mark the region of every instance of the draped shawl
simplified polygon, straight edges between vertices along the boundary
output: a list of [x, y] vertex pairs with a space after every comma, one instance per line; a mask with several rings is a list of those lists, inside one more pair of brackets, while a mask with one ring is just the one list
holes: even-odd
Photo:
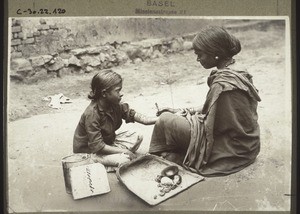
[[[231, 165], [229, 170], [220, 170], [220, 171], [212, 169], [207, 165], [210, 160], [215, 141], [214, 136], [215, 135], [214, 130], [216, 118], [217, 106], [218, 101], [222, 93], [238, 90], [243, 92], [244, 96], [248, 96], [251, 101], [250, 111], [246, 110], [246, 112], [255, 111], [252, 115], [256, 115], [256, 108], [257, 102], [261, 100], [258, 94], [258, 90], [254, 86], [252, 82], [252, 76], [248, 73], [244, 71], [233, 70], [228, 68], [220, 70], [214, 70], [209, 77], [207, 82], [210, 89], [207, 95], [206, 100], [201, 113], [193, 115], [188, 114], [186, 117], [190, 123], [191, 127], [191, 136], [190, 143], [183, 162], [183, 166], [197, 173], [205, 175], [226, 175], [237, 171], [254, 161], [259, 149], [259, 145], [255, 145], [255, 144], [259, 143], [259, 128], [254, 117], [253, 124], [251, 124], [253, 133], [246, 133], [241, 139], [247, 141], [251, 141], [253, 136], [258, 136], [258, 140], [255, 138], [254, 146], [250, 145], [252, 148], [257, 147], [250, 155], [249, 160], [242, 161], [240, 165], [235, 162], [235, 159], [229, 160], [227, 164]], [[230, 112], [223, 112], [221, 113], [231, 115], [235, 113], [235, 109], [230, 109]], [[250, 122], [244, 121], [238, 121], [242, 124], [237, 124], [238, 127]], [[226, 125], [226, 121], [220, 121]], [[233, 139], [228, 139], [228, 141], [235, 140]], [[239, 105], [237, 102], [235, 105]]]

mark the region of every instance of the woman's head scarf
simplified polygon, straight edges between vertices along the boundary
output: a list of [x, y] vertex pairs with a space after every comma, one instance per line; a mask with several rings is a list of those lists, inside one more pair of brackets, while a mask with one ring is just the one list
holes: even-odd
[[94, 100], [100, 98], [102, 95], [102, 91], [105, 90], [109, 91], [111, 88], [122, 82], [122, 78], [120, 75], [113, 71], [109, 69], [107, 70], [105, 70], [101, 71], [94, 76], [91, 82], [91, 91], [89, 95], [88, 96], [89, 98]]
[[211, 55], [216, 56], [223, 58], [230, 58], [240, 52], [241, 48], [241, 46], [239, 40], [235, 37], [227, 32], [223, 27], [215, 26], [208, 26], [199, 32], [196, 36], [193, 41], [193, 48], [196, 49], [202, 50], [202, 51]]

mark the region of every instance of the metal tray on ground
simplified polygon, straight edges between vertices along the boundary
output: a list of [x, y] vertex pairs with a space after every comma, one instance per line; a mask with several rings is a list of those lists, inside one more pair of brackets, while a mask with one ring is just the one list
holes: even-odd
[[[146, 202], [151, 205], [156, 205], [185, 190], [191, 186], [203, 180], [204, 178], [203, 176], [193, 173], [174, 163], [154, 155], [144, 155], [130, 162], [124, 164], [118, 168], [116, 173], [118, 180], [128, 188], [128, 189]], [[178, 173], [182, 178], [181, 184], [174, 189], [162, 196], [159, 195], [159, 189], [158, 184], [155, 179], [161, 172], [164, 169], [169, 166], [176, 166], [180, 169]]]

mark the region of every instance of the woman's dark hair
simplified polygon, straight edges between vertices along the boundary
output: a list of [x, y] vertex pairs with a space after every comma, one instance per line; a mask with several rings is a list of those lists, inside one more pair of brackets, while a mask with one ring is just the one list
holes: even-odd
[[122, 82], [122, 78], [119, 74], [115, 72], [110, 69], [106, 70], [101, 71], [95, 75], [94, 76], [92, 79], [91, 84], [91, 90], [88, 96], [89, 99], [95, 100], [99, 99], [102, 95], [102, 91], [105, 90], [109, 91], [112, 87]]
[[207, 53], [212, 55], [217, 56], [224, 58], [230, 58], [235, 55], [239, 53], [241, 50], [241, 46], [240, 42], [237, 38], [232, 35], [228, 33], [224, 27], [216, 26], [208, 26], [200, 31], [196, 36], [193, 41], [193, 48], [195, 49], [199, 49]]

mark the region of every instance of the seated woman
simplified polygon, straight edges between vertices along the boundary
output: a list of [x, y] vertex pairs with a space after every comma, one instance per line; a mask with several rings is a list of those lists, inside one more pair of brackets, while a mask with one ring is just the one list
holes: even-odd
[[151, 139], [149, 153], [159, 155], [165, 158], [178, 163], [191, 170], [205, 176], [214, 176], [227, 175], [238, 171], [253, 163], [260, 150], [260, 135], [257, 112], [257, 104], [260, 99], [258, 92], [252, 82], [252, 76], [245, 71], [234, 68], [235, 61], [232, 57], [239, 53], [241, 49], [239, 40], [227, 32], [223, 27], [212, 26], [204, 29], [196, 35], [193, 41], [193, 47], [199, 63], [206, 69], [217, 67], [211, 73], [207, 81], [209, 89], [203, 108], [176, 109], [168, 108], [163, 108], [158, 111], [159, 118], [155, 125]]

